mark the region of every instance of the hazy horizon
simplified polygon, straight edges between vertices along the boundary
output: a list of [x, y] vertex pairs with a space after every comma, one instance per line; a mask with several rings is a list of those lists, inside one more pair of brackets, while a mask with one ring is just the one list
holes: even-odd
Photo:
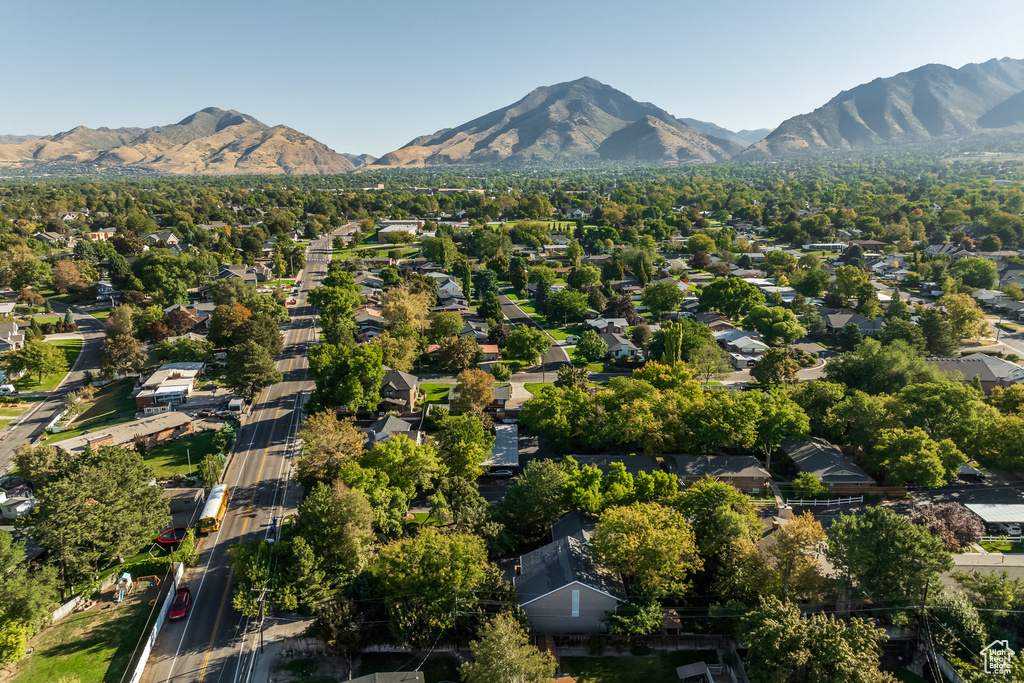
[[[745, 0], [730, 3], [636, 2], [625, 17], [619, 4], [605, 1], [546, 3], [527, 0], [509, 8], [456, 0], [428, 4], [397, 0], [366, 4], [309, 1], [289, 8], [272, 2], [227, 0], [214, 5], [185, 0], [172, 11], [123, 1], [91, 3], [13, 1], [4, 12], [13, 30], [0, 47], [0, 58], [16, 68], [8, 70], [9, 92], [19, 95], [0, 115], [0, 134], [51, 135], [83, 124], [93, 128], [168, 125], [208, 106], [239, 110], [269, 125], [286, 124], [341, 152], [383, 155], [418, 136], [460, 124], [517, 101], [534, 88], [589, 76], [680, 117], [709, 121], [732, 130], [776, 127], [784, 119], [816, 109], [843, 90], [933, 62], [957, 67], [1004, 57], [1021, 58], [1018, 26], [1024, 17], [1024, 4], [990, 0], [970, 8], [945, 0], [922, 7], [872, 0], [853, 6], [828, 7], [800, 0], [782, 8]], [[38, 27], [57, 22], [70, 29], [54, 37]]]

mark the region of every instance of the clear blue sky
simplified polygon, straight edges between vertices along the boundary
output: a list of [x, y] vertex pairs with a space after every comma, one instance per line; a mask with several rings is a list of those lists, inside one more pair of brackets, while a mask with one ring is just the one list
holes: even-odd
[[841, 90], [932, 62], [954, 66], [1001, 57], [1024, 58], [1024, 4], [1018, 0], [952, 1], [868, 0], [846, 3], [803, 0], [630, 0], [517, 0], [513, 2], [438, 0], [291, 1], [239, 0], [93, 0], [4, 0], [0, 10], [5, 30], [0, 46], [7, 96], [0, 110], [0, 134], [50, 134], [79, 125], [119, 127], [170, 124], [207, 105], [239, 110], [270, 124], [287, 124], [343, 152], [383, 154], [419, 135], [456, 125], [513, 102], [538, 86], [590, 76], [679, 116], [708, 120], [732, 129], [768, 127], [823, 104]]

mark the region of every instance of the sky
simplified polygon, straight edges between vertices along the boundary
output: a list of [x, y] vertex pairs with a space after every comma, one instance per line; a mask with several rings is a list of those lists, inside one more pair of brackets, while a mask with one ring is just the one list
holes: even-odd
[[78, 126], [166, 126], [208, 106], [239, 110], [271, 125], [286, 124], [323, 142], [339, 152], [384, 154], [420, 135], [455, 126], [516, 101], [537, 87], [589, 76], [678, 116], [710, 121], [730, 129], [773, 128], [787, 118], [813, 110], [844, 90], [932, 62], [956, 66], [1001, 57], [1024, 58], [1024, 3], [1019, 0], [861, 0], [847, 3], [800, 0], [636, 0], [613, 2], [602, 0], [375, 0], [351, 1], [183, 0], [156, 2], [152, 0], [0, 0], [0, 21], [6, 27], [0, 49], [7, 98], [0, 110], [0, 134], [52, 134]]

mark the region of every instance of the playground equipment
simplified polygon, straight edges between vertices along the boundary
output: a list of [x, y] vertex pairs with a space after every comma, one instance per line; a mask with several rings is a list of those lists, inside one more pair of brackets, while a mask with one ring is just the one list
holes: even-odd
[[138, 591], [144, 590], [143, 583], [146, 583], [145, 590], [150, 587], [159, 586], [161, 581], [161, 577], [154, 575], [149, 576], [138, 577], [135, 582], [135, 590]]
[[119, 603], [122, 602], [126, 594], [130, 595], [135, 589], [135, 585], [129, 572], [125, 572], [120, 577], [117, 582], [115, 590], [116, 592], [115, 601]]

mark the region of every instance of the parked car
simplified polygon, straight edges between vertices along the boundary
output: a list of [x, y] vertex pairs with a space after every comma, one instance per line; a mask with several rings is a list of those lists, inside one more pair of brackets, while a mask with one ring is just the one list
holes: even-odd
[[513, 476], [512, 471], [507, 469], [499, 469], [488, 472], [486, 476], [493, 478], [509, 478]]
[[1012, 523], [1004, 523], [999, 525], [999, 527], [1004, 534], [1008, 536], [1021, 536], [1022, 532], [1020, 524]]
[[16, 393], [16, 387], [12, 384], [4, 384], [0, 386], [0, 396], [10, 396]]
[[176, 592], [168, 613], [168, 619], [172, 621], [177, 621], [185, 618], [188, 612], [192, 599], [191, 589], [187, 586], [180, 586]]

